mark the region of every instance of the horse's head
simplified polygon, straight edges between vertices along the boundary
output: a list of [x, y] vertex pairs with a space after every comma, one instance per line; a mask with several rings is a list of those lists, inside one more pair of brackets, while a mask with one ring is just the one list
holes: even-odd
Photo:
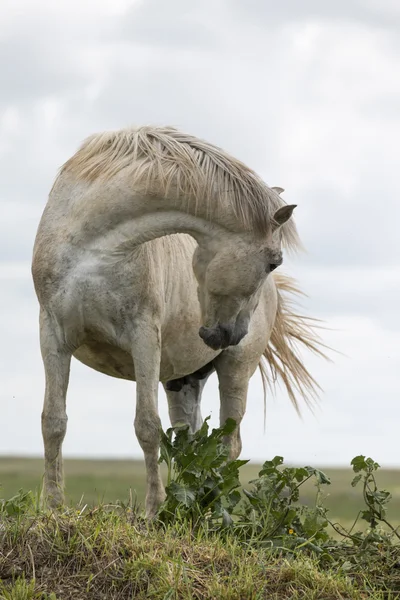
[[228, 233], [220, 238], [215, 238], [197, 247], [193, 260], [193, 268], [198, 284], [198, 295], [201, 308], [202, 322], [199, 333], [204, 342], [214, 350], [219, 350], [238, 344], [248, 332], [251, 317], [257, 306], [260, 297], [262, 286], [271, 271], [282, 263], [281, 239], [280, 227], [292, 216], [295, 205], [285, 205], [276, 211], [273, 218], [274, 224], [268, 237], [258, 238], [249, 234]]

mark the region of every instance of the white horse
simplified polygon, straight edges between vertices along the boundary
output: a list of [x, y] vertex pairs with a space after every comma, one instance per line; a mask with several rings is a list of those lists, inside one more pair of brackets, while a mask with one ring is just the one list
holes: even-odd
[[[231, 416], [238, 426], [229, 439], [231, 458], [237, 457], [241, 449], [239, 426], [245, 411], [248, 383], [264, 353], [274, 371], [283, 376], [293, 400], [295, 387], [304, 395], [315, 390], [315, 383], [289, 344], [296, 338], [319, 351], [314, 333], [302, 319], [282, 307], [277, 288], [290, 288], [291, 281], [268, 275], [282, 263], [281, 244], [295, 249], [300, 243], [291, 217], [294, 206], [285, 204], [277, 191], [267, 186], [253, 171], [215, 146], [171, 128], [142, 127], [95, 135], [85, 141], [76, 154], [63, 165], [52, 189], [38, 229], [33, 255], [32, 272], [40, 307], [40, 340], [46, 379], [42, 424], [45, 459], [44, 493], [50, 505], [56, 506], [63, 502], [62, 444], [67, 426], [66, 397], [72, 355], [88, 366], [109, 375], [137, 381], [135, 430], [144, 454], [147, 473], [146, 515], [153, 517], [165, 494], [158, 464], [160, 427], [157, 397], [158, 383], [181, 379], [211, 363], [219, 378], [221, 423]], [[199, 410], [184, 406], [185, 386], [180, 391], [167, 390], [173, 424], [183, 420], [198, 428]]]

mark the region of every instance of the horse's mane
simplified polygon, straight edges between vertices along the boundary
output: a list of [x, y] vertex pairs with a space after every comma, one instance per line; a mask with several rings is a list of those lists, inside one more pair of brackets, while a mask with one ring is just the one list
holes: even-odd
[[[144, 186], [147, 192], [157, 195], [170, 196], [178, 198], [194, 197], [197, 206], [206, 204], [206, 213], [211, 217], [214, 213], [223, 215], [224, 207], [230, 207], [236, 219], [248, 230], [265, 234], [270, 230], [273, 215], [284, 203], [277, 192], [267, 186], [255, 172], [220, 148], [198, 138], [181, 132], [171, 127], [160, 127], [145, 126], [95, 134], [85, 140], [75, 155], [64, 164], [60, 172], [69, 171], [79, 178], [91, 181], [99, 179], [108, 180], [124, 169], [129, 169], [134, 179], [135, 185]], [[298, 248], [300, 243], [294, 222], [291, 218], [282, 228], [282, 241], [285, 246], [294, 249]]]

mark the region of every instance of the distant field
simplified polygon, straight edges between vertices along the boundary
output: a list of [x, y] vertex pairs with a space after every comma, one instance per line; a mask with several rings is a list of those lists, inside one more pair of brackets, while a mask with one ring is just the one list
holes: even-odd
[[[66, 496], [69, 503], [76, 504], [81, 501], [85, 504], [112, 503], [118, 500], [127, 501], [131, 490], [134, 497], [143, 505], [145, 490], [145, 471], [143, 461], [101, 460], [81, 460], [65, 459], [66, 485]], [[332, 485], [326, 488], [327, 497], [324, 503], [330, 510], [331, 519], [348, 526], [362, 507], [361, 488], [352, 488], [350, 484], [353, 474], [350, 469], [328, 469], [323, 469], [331, 479]], [[42, 459], [0, 457], [0, 498], [11, 498], [21, 487], [24, 491], [41, 489], [43, 463]], [[393, 498], [388, 517], [392, 523], [400, 524], [400, 470], [383, 470], [378, 473], [378, 487], [391, 491]], [[260, 465], [249, 465], [242, 468], [242, 484], [246, 486], [250, 480], [257, 476]], [[315, 489], [312, 484], [306, 486], [300, 501], [309, 504], [314, 503]]]

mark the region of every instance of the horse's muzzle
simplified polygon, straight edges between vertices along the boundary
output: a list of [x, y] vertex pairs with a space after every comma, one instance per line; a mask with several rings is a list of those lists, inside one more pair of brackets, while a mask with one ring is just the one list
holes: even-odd
[[202, 326], [199, 330], [199, 334], [205, 344], [215, 350], [219, 350], [224, 349], [230, 346], [234, 346], [240, 343], [240, 341], [244, 338], [248, 331], [247, 328], [239, 325], [234, 326], [218, 324], [217, 326], [210, 328]]

